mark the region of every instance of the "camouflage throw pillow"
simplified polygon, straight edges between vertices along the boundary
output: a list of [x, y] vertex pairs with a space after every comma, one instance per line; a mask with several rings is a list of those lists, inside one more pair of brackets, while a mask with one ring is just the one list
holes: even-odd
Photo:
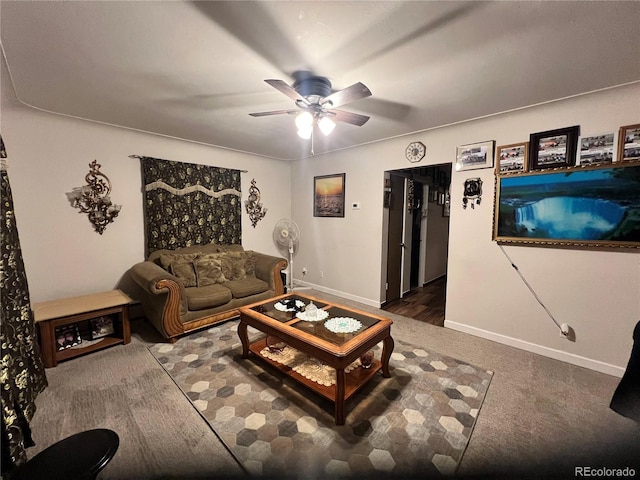
[[228, 280], [242, 280], [248, 277], [255, 277], [255, 269], [256, 261], [255, 257], [251, 251], [246, 251], [242, 252], [227, 252], [223, 258], [223, 265], [222, 263], [223, 272]]
[[218, 283], [223, 283], [228, 281], [222, 272], [222, 261], [218, 258], [212, 258], [213, 256], [206, 255], [196, 259], [195, 264], [197, 279], [197, 285], [200, 287], [206, 286]]
[[174, 261], [169, 267], [169, 272], [176, 277], [182, 283], [184, 287], [193, 287], [197, 286], [196, 272], [194, 267], [194, 263], [190, 261]]
[[187, 254], [169, 253], [161, 254], [159, 259], [161, 264], [162, 268], [168, 271], [170, 270], [170, 266], [175, 262], [186, 262], [195, 260], [198, 256], [198, 253]]
[[227, 281], [231, 281], [242, 280], [248, 277], [255, 277], [255, 271], [256, 259], [252, 251], [235, 252], [230, 251], [222, 253], [203, 255], [199, 257], [199, 261], [206, 260], [214, 260], [220, 263], [221, 274], [225, 278], [220, 283]]

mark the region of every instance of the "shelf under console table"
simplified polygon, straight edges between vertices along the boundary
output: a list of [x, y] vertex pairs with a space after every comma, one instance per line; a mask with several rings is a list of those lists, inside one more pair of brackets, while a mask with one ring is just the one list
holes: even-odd
[[[119, 289], [93, 294], [33, 304], [34, 316], [37, 327], [44, 366], [48, 368], [57, 366], [59, 362], [118, 344], [128, 344], [131, 339], [128, 308], [132, 300]], [[58, 338], [66, 334], [70, 334], [75, 345], [69, 346], [58, 343]]]

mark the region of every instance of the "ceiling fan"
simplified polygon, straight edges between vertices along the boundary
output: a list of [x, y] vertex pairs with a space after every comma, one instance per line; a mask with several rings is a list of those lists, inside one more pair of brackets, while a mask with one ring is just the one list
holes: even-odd
[[371, 92], [363, 83], [359, 82], [339, 91], [332, 92], [331, 82], [325, 77], [313, 75], [307, 72], [299, 73], [292, 87], [280, 79], [267, 79], [265, 82], [295, 101], [297, 108], [284, 110], [250, 113], [250, 115], [256, 117], [285, 114], [296, 115], [296, 125], [298, 129], [298, 135], [304, 138], [311, 138], [315, 122], [326, 136], [335, 128], [335, 121], [347, 123], [358, 126], [364, 125], [371, 117], [341, 110], [335, 108], [351, 102], [371, 96]]

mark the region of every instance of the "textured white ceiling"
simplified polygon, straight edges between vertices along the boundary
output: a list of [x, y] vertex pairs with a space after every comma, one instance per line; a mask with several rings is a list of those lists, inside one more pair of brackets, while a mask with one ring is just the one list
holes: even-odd
[[279, 1], [237, 2], [123, 1], [1, 1], [0, 6], [0, 40], [18, 100], [44, 110], [281, 159], [296, 159], [310, 155], [310, 143], [297, 137], [291, 116], [250, 117], [248, 113], [293, 108], [294, 102], [262, 81], [271, 77], [292, 83], [292, 73], [304, 69], [329, 78], [337, 90], [360, 81], [369, 87], [374, 96], [340, 107], [344, 110], [372, 116], [362, 128], [340, 123], [330, 137], [315, 136], [315, 154], [354, 146], [640, 80], [640, 2], [575, 2], [329, 1], [293, 2]]

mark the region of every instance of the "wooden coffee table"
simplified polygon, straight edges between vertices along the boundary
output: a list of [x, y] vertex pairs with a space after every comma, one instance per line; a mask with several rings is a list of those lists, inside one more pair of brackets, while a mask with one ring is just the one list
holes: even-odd
[[[302, 384], [335, 403], [335, 423], [342, 426], [345, 422], [345, 402], [381, 369], [383, 377], [390, 377], [389, 362], [394, 346], [390, 331], [392, 323], [390, 319], [332, 303], [310, 296], [297, 293], [292, 293], [240, 308], [240, 323], [238, 327], [238, 334], [243, 346], [242, 358], [248, 358], [251, 353]], [[266, 346], [266, 337], [250, 344], [247, 332], [248, 325], [270, 336], [276, 337], [291, 347], [313, 357], [336, 370], [336, 385], [325, 386], [304, 377], [290, 367], [267, 358], [260, 353]], [[319, 321], [306, 321], [298, 319], [295, 311], [282, 311], [283, 302], [289, 299], [294, 299], [307, 305], [311, 300], [319, 308], [327, 311], [329, 315], [326, 319]], [[381, 359], [374, 359], [370, 369], [358, 367], [346, 374], [345, 369], [369, 350], [380, 342], [384, 342]], [[360, 329], [351, 333], [333, 333], [324, 324], [332, 318], [348, 318], [358, 320], [362, 325]]]

